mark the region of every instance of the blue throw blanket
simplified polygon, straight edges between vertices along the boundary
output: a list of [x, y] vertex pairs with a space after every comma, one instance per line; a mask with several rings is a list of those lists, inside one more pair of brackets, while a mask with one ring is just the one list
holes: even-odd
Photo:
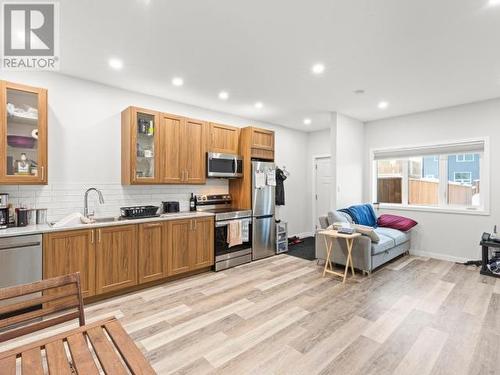
[[364, 204], [362, 205], [357, 205], [351, 206], [347, 208], [341, 209], [339, 211], [346, 213], [353, 219], [354, 223], [358, 224], [372, 227], [377, 228], [377, 217], [375, 213], [371, 204]]

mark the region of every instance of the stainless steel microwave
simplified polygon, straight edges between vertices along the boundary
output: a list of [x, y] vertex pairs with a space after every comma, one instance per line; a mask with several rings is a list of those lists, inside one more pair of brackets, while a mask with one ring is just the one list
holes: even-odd
[[216, 153], [209, 152], [207, 155], [207, 177], [232, 178], [237, 178], [242, 177], [243, 173], [243, 162], [242, 157], [234, 154], [230, 154]]

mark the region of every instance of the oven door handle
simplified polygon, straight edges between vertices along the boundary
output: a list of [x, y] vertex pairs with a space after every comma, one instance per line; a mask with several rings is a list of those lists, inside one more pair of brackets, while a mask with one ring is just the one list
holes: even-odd
[[[239, 220], [239, 219], [235, 219], [233, 220], [229, 220], [216, 222], [215, 225], [217, 227], [222, 227], [228, 225], [230, 221], [232, 221]], [[252, 223], [252, 219], [251, 218], [248, 218], [244, 219], [240, 219], [243, 222], [248, 222], [250, 224]]]

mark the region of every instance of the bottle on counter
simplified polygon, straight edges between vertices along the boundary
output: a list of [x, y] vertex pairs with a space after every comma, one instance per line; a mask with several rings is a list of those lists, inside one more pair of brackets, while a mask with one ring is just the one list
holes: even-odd
[[196, 200], [194, 196], [194, 193], [191, 193], [191, 196], [189, 202], [190, 211], [196, 211]]

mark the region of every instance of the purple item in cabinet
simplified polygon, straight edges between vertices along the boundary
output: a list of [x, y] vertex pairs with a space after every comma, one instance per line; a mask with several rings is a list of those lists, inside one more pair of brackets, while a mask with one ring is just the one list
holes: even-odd
[[7, 135], [7, 141], [8, 145], [12, 147], [33, 149], [35, 145], [36, 139], [30, 137], [14, 135]]

